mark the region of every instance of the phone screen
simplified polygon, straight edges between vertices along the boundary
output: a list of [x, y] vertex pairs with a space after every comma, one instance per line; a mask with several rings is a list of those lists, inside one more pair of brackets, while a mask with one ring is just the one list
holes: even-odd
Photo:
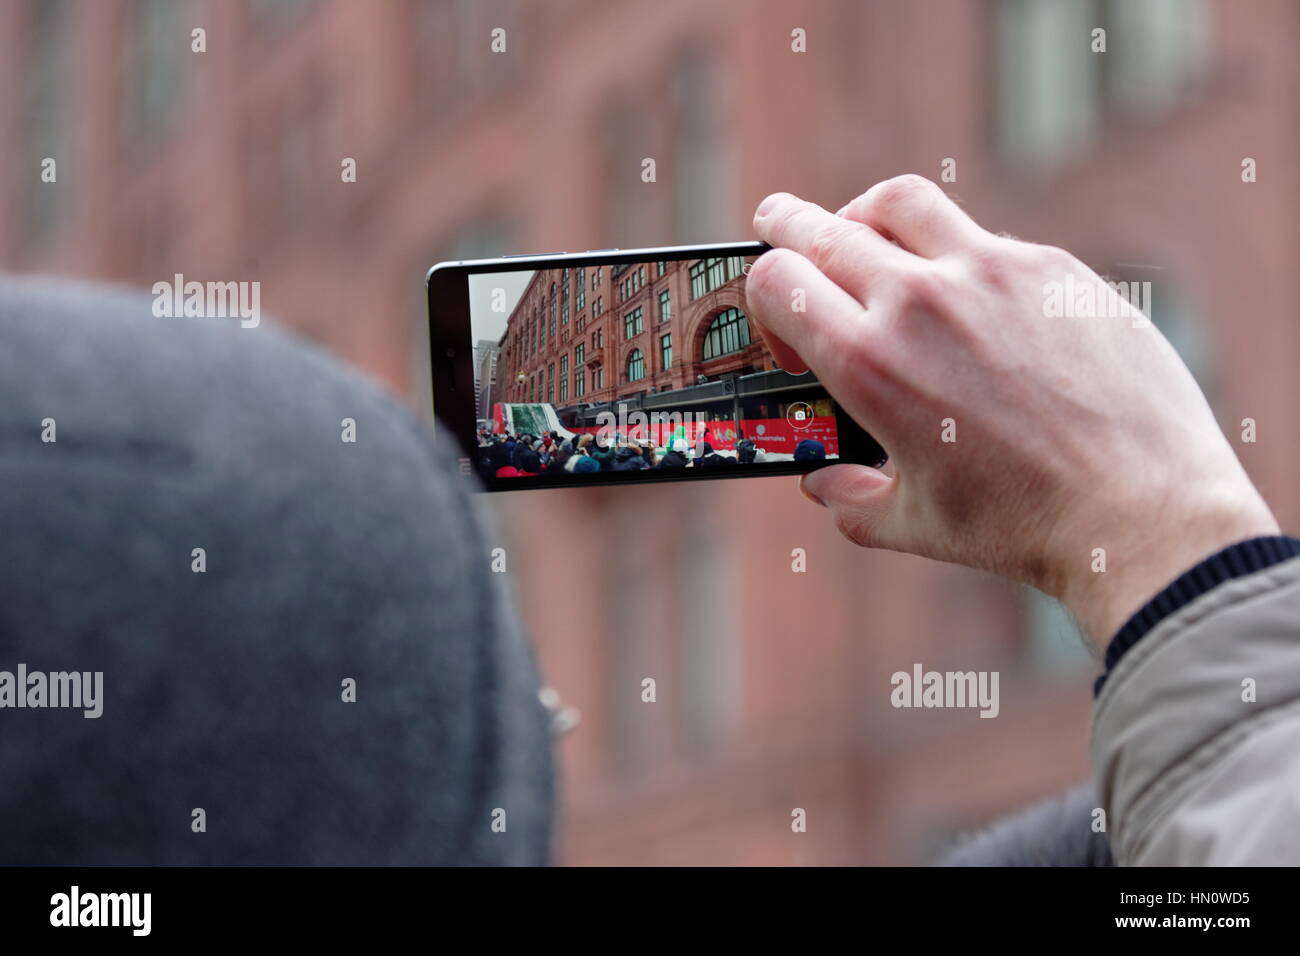
[[[885, 457], [876, 445], [844, 416], [812, 372], [795, 375], [780, 369], [748, 315], [744, 282], [757, 254], [683, 255], [680, 250], [650, 250], [665, 257], [631, 261], [572, 261], [508, 270], [497, 259], [487, 271], [465, 266], [474, 400], [470, 466], [490, 489], [639, 480], [734, 477], [807, 471], [843, 459], [878, 464]], [[459, 414], [472, 413], [462, 398]]]

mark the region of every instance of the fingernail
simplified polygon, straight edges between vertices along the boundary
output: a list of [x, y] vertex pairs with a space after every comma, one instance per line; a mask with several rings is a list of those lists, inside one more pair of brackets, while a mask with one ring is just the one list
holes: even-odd
[[779, 201], [783, 194], [779, 193], [775, 193], [767, 196], [759, 205], [756, 210], [754, 218], [755, 222], [759, 221], [767, 216]]

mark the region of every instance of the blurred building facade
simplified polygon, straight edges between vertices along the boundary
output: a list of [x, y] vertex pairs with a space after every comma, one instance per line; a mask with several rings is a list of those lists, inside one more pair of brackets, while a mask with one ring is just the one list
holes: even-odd
[[[747, 239], [752, 207], [778, 188], [836, 208], [876, 180], [907, 170], [930, 175], [987, 228], [1069, 248], [1101, 272], [1154, 281], [1154, 316], [1196, 370], [1243, 461], [1287, 526], [1297, 526], [1298, 289], [1300, 128], [1295, 119], [1300, 13], [1284, 0], [1237, 5], [1196, 0], [976, 0], [749, 2], [526, 0], [4, 0], [0, 5], [0, 256], [10, 271], [52, 271], [145, 284], [167, 277], [261, 281], [264, 307], [424, 409], [430, 405], [421, 279], [435, 260], [517, 252]], [[564, 863], [920, 863], [957, 831], [1085, 777], [1092, 664], [1051, 603], [979, 573], [849, 546], [787, 478], [656, 488], [577, 489], [495, 496], [491, 547], [505, 547], [521, 613], [537, 643], [544, 678], [583, 719], [561, 742]], [[917, 663], [929, 669], [1000, 671], [1001, 714], [892, 709], [889, 675]], [[1258, 422], [1258, 442], [1236, 441], [1242, 419]]]

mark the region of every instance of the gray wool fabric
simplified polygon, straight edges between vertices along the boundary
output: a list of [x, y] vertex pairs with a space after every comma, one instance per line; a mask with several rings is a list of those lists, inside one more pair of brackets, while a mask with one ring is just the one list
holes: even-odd
[[1083, 785], [1042, 801], [1021, 811], [999, 819], [986, 829], [969, 836], [949, 851], [937, 862], [939, 866], [960, 866], [1104, 867], [1114, 865], [1107, 834], [1094, 831], [1095, 812], [1099, 805], [1091, 786]]
[[[79, 709], [0, 707], [0, 864], [541, 864], [549, 861], [553, 793], [549, 731], [532, 659], [501, 586], [462, 480], [411, 413], [337, 360], [269, 324], [242, 329], [237, 318], [155, 318], [149, 294], [48, 278], [0, 280], [0, 670], [103, 672], [103, 716], [88, 720]], [[347, 418], [356, 421], [356, 443], [340, 440]], [[192, 570], [196, 548], [204, 549], [206, 572]], [[356, 682], [356, 702], [342, 700], [348, 678]], [[51, 418], [56, 442], [41, 440]], [[201, 807], [207, 830], [193, 830]]]

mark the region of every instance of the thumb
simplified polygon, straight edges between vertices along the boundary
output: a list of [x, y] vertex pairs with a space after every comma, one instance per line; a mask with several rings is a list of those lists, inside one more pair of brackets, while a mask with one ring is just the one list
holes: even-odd
[[832, 511], [837, 528], [849, 540], [864, 547], [906, 550], [896, 512], [898, 479], [887, 475], [876, 469], [861, 465], [841, 464], [820, 469], [801, 476], [800, 492]]

